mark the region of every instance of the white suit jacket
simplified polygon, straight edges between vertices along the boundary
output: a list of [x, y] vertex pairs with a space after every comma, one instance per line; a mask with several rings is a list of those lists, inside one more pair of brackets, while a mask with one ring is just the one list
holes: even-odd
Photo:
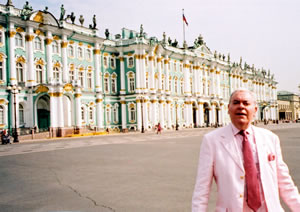
[[[213, 178], [217, 185], [217, 195], [216, 212], [224, 211], [229, 212], [243, 212], [245, 180], [245, 173], [242, 160], [239, 155], [237, 147], [232, 130], [232, 128], [229, 124], [228, 126], [215, 130], [205, 135], [201, 145], [200, 154], [197, 177], [192, 202], [192, 212], [203, 212], [207, 211], [208, 201]], [[279, 195], [293, 212], [300, 212], [300, 196], [297, 188], [290, 177], [288, 168], [283, 160], [278, 136], [268, 130], [252, 126], [257, 147], [257, 151], [260, 168], [260, 173], [266, 206], [269, 212], [282, 212]]]

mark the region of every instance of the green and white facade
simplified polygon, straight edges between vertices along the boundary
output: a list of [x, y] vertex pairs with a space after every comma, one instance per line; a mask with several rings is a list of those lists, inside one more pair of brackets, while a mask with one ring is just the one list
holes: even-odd
[[[142, 126], [147, 130], [153, 129], [159, 122], [164, 129], [173, 129], [177, 122], [180, 127], [202, 127], [216, 125], [224, 125], [228, 123], [227, 106], [230, 93], [240, 87], [248, 88], [257, 94], [259, 107], [258, 120], [268, 119], [277, 120], [277, 106], [276, 83], [273, 76], [268, 72], [244, 65], [231, 62], [228, 57], [211, 52], [200, 36], [192, 47], [178, 47], [165, 39], [165, 34], [161, 41], [154, 37], [148, 38], [141, 27], [140, 33], [126, 29], [122, 29], [122, 33], [113, 37], [107, 34], [105, 38], [98, 35], [98, 30], [92, 27], [88, 28], [64, 20], [58, 21], [49, 11], [31, 11], [27, 18], [22, 17], [22, 9], [18, 9], [11, 5], [0, 5], [0, 127], [12, 129], [15, 125], [14, 104], [16, 108], [16, 123], [20, 131], [34, 128], [40, 131], [50, 130], [53, 136], [60, 136], [85, 130], [97, 130], [114, 129], [122, 131], [133, 130], [141, 130]], [[21, 91], [16, 96], [16, 104], [11, 93], [6, 87], [14, 85], [21, 87]]]

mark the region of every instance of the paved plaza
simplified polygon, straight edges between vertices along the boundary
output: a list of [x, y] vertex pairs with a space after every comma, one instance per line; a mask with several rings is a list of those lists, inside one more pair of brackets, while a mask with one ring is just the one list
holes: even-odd
[[[134, 133], [67, 139], [36, 141], [0, 146], [0, 212], [59, 212], [63, 211], [82, 212], [184, 212], [190, 211], [192, 194], [195, 181], [200, 145], [203, 134], [213, 129], [187, 129], [179, 131], [166, 131], [159, 135], [152, 132], [142, 133]], [[295, 183], [300, 186], [300, 165], [299, 161], [300, 149], [300, 124], [261, 125], [270, 129], [280, 136], [285, 160], [288, 164]], [[215, 186], [213, 186], [209, 211], [213, 211], [215, 200]]]

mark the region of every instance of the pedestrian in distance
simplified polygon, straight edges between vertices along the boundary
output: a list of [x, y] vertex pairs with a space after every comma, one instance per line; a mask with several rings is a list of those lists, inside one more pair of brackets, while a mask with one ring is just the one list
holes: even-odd
[[192, 212], [203, 212], [207, 211], [209, 195], [211, 190], [212, 180], [214, 179], [217, 185], [217, 195], [216, 212], [284, 212], [280, 202], [280, 197], [293, 212], [300, 212], [300, 196], [298, 190], [291, 177], [287, 166], [283, 160], [280, 144], [278, 136], [268, 130], [250, 125], [257, 111], [257, 106], [254, 92], [244, 89], [240, 89], [233, 92], [230, 97], [228, 108], [228, 112], [231, 120], [231, 124], [208, 133], [203, 138], [200, 151], [198, 170], [196, 182], [192, 200]]
[[158, 123], [157, 128], [157, 134], [161, 134], [162, 129], [160, 123]]

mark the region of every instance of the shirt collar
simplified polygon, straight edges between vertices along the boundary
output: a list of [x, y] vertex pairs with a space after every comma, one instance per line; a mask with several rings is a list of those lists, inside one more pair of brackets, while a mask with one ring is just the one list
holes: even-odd
[[[232, 131], [235, 137], [238, 133], [239, 134], [240, 131], [242, 131], [238, 129], [234, 126], [235, 125], [231, 123]], [[248, 125], [250, 126], [245, 130], [247, 135], [252, 135], [253, 129], [252, 130], [252, 125]]]

